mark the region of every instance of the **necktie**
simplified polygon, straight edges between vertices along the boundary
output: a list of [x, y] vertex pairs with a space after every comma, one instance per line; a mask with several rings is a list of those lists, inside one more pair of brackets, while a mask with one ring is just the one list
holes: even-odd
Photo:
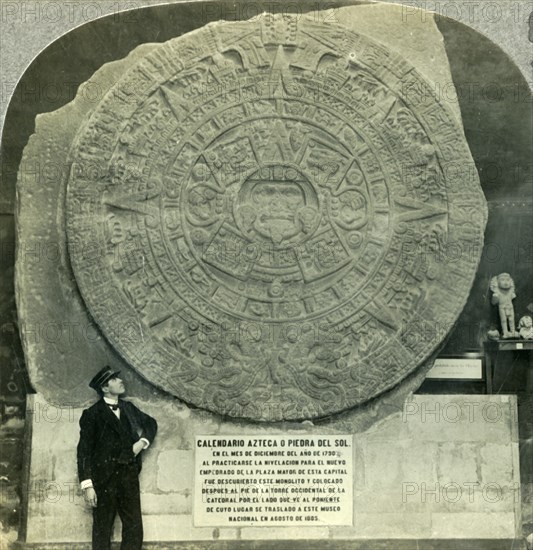
[[115, 411], [119, 409], [119, 405], [117, 404], [108, 404], [109, 407], [114, 411]]

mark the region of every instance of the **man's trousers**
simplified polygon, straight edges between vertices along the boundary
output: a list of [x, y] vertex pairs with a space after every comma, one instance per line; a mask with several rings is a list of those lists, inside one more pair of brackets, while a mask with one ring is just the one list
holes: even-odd
[[114, 521], [118, 511], [122, 524], [122, 537], [121, 550], [141, 550], [143, 538], [143, 531], [140, 501], [140, 493], [137, 464], [120, 464], [114, 463], [110, 465], [113, 471], [107, 483], [102, 486], [95, 487], [97, 498], [97, 506], [93, 510], [92, 550], [109, 550]]

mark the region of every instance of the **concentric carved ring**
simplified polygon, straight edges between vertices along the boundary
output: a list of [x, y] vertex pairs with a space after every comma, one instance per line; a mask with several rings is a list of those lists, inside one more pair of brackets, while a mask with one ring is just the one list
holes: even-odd
[[[382, 46], [343, 28], [290, 17], [266, 17], [256, 22], [213, 24], [162, 45], [126, 74], [104, 98], [80, 130], [71, 151], [72, 170], [67, 192], [67, 226], [71, 263], [84, 300], [106, 337], [130, 364], [149, 381], [192, 404], [226, 415], [271, 421], [320, 417], [360, 405], [399, 383], [433, 353], [463, 308], [477, 267], [485, 221], [485, 203], [478, 181], [461, 179], [462, 169], [472, 162], [460, 126], [444, 105], [439, 104], [414, 68]], [[445, 248], [452, 243], [465, 253], [448, 263]]]

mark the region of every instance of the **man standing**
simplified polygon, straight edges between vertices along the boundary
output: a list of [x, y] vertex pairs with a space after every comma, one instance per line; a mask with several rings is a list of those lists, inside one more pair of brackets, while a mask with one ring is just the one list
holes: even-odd
[[117, 511], [122, 521], [122, 550], [136, 550], [142, 548], [143, 532], [138, 475], [141, 469], [141, 452], [151, 444], [157, 432], [157, 423], [153, 418], [139, 410], [133, 403], [118, 398], [125, 393], [125, 386], [118, 373], [106, 366], [96, 374], [89, 384], [102, 397], [99, 401], [83, 412], [80, 421], [80, 438], [77, 450], [78, 474], [86, 502], [93, 508], [92, 550], [109, 550], [114, 521]]

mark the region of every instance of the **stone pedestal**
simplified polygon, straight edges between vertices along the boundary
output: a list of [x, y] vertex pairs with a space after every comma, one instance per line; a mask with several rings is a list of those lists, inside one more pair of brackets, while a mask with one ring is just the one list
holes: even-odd
[[[353, 433], [353, 521], [351, 526], [255, 527], [195, 527], [192, 502], [196, 475], [194, 444], [196, 435], [264, 436], [282, 434], [297, 436], [349, 434], [349, 423], [340, 421], [321, 424], [287, 424], [276, 428], [222, 421], [214, 415], [172, 404], [137, 401], [139, 406], [158, 420], [160, 429], [157, 439], [146, 452], [141, 479], [145, 535], [146, 542], [176, 541], [338, 539], [357, 541], [379, 539], [490, 539], [511, 540], [518, 536], [520, 525], [520, 490], [516, 398], [509, 396], [436, 396], [416, 395], [406, 401], [403, 408], [363, 433]], [[32, 433], [27, 536], [28, 543], [81, 543], [90, 541], [91, 515], [79, 491], [76, 475], [76, 446], [81, 408], [55, 407], [36, 394], [30, 401]], [[120, 538], [120, 523], [117, 519], [115, 538]]]

